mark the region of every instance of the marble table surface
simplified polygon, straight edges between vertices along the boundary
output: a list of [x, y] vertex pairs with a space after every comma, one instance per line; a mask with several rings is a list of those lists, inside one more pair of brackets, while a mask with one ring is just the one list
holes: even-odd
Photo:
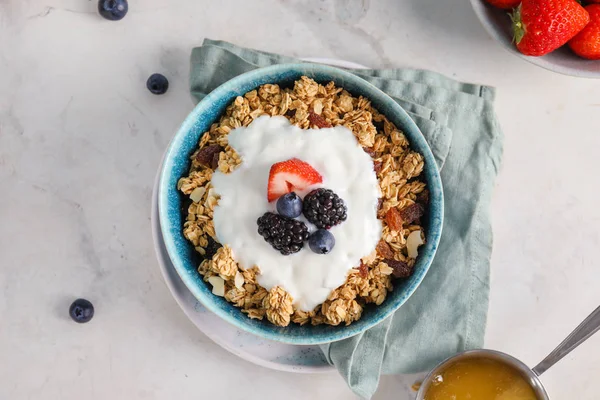
[[[488, 37], [465, 0], [314, 0], [130, 1], [130, 12], [122, 22], [107, 22], [96, 15], [94, 0], [0, 0], [0, 399], [249, 399], [355, 399], [338, 374], [302, 375], [272, 371], [236, 358], [210, 341], [191, 324], [173, 300], [160, 275], [152, 245], [149, 222], [151, 187], [161, 154], [175, 130], [193, 106], [187, 88], [189, 50], [208, 37], [293, 56], [339, 58], [376, 67], [408, 66], [432, 69], [458, 79], [497, 86], [497, 112], [506, 136], [504, 163], [493, 198], [494, 245], [490, 307], [485, 346], [511, 353], [533, 366], [600, 303], [600, 258], [598, 152], [600, 145], [600, 81], [578, 79], [547, 72], [510, 55]], [[600, 370], [600, 338], [598, 334], [546, 373], [542, 379], [553, 399], [595, 399]], [[410, 388], [416, 376], [385, 376], [374, 399], [412, 399]], [[88, 325], [76, 325], [68, 318], [67, 308], [74, 297], [87, 297], [97, 305], [96, 318]], [[154, 96], [145, 89], [145, 79], [156, 71], [169, 76], [171, 87], [165, 96]]]

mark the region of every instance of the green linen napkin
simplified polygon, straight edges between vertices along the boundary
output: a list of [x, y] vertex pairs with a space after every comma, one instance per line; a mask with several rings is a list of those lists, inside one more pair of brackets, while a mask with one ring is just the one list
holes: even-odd
[[[350, 71], [374, 84], [398, 102], [416, 122], [430, 145], [440, 169], [444, 188], [445, 212], [443, 233], [435, 260], [419, 288], [393, 316], [363, 333], [354, 337], [321, 346], [327, 360], [336, 367], [356, 394], [369, 399], [377, 389], [380, 374], [424, 372], [443, 359], [458, 352], [483, 345], [489, 294], [489, 263], [492, 246], [492, 234], [489, 209], [492, 189], [500, 165], [502, 150], [502, 134], [493, 110], [494, 89], [486, 86], [459, 82], [431, 71], [408, 69], [365, 70], [355, 69]], [[300, 62], [296, 59], [241, 47], [225, 42], [206, 39], [201, 47], [192, 49], [190, 83], [192, 96], [199, 101], [217, 86], [242, 73], [258, 68], [280, 63]]]

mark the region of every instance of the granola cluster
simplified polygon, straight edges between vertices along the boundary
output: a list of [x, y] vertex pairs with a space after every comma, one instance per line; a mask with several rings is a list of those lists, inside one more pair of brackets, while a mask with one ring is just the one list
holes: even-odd
[[[191, 166], [188, 176], [179, 179], [178, 189], [191, 199], [183, 231], [184, 235], [205, 258], [198, 268], [199, 273], [213, 285], [213, 293], [222, 296], [252, 318], [261, 319], [266, 318], [275, 325], [286, 326], [291, 322], [303, 325], [307, 323], [337, 325], [343, 323], [347, 325], [360, 318], [365, 305], [372, 303], [380, 305], [393, 288], [393, 278], [409, 277], [415, 264], [414, 251], [408, 250], [407, 239], [413, 231], [419, 239], [419, 245], [425, 240], [420, 221], [428, 201], [426, 183], [420, 178], [424, 165], [423, 157], [410, 149], [406, 136], [373, 107], [368, 99], [354, 96], [333, 84], [322, 85], [307, 77], [302, 77], [290, 88], [282, 88], [277, 85], [267, 84], [236, 98], [223, 115], [201, 138], [198, 148], [191, 157]], [[321, 128], [342, 125], [351, 130], [366, 152], [371, 156], [382, 194], [379, 204], [378, 214], [383, 226], [382, 237], [374, 252], [362, 258], [361, 263], [351, 270], [345, 283], [333, 291], [325, 302], [308, 312], [295, 309], [291, 295], [279, 286], [267, 290], [258, 284], [256, 278], [260, 271], [260, 265], [244, 271], [234, 259], [231, 250], [226, 244], [216, 250], [210, 247], [217, 241], [213, 220], [213, 211], [219, 199], [211, 185], [212, 174], [216, 170], [230, 174], [242, 161], [239, 156], [228, 144], [228, 133], [233, 129], [249, 124], [261, 115], [284, 116], [302, 129]]]

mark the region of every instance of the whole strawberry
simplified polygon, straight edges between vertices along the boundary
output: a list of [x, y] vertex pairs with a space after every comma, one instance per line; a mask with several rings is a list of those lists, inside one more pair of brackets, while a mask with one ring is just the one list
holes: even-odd
[[578, 55], [584, 58], [595, 60], [600, 60], [600, 4], [592, 4], [584, 8], [589, 13], [590, 21], [582, 31], [577, 34], [574, 38], [569, 41], [570, 48]]
[[518, 50], [525, 55], [534, 56], [542, 56], [560, 47], [566, 43], [584, 28], [589, 23], [589, 13], [575, 0], [523, 0], [520, 5], [512, 15], [514, 38]]
[[486, 2], [495, 7], [503, 9], [512, 9], [518, 6], [521, 2], [521, 0], [486, 0]]

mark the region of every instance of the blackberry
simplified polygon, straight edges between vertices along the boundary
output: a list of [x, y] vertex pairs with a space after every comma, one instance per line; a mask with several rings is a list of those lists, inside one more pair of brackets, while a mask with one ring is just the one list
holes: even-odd
[[258, 229], [258, 233], [274, 248], [284, 255], [288, 255], [300, 251], [303, 247], [304, 243], [308, 238], [309, 234], [307, 226], [303, 222], [285, 217], [269, 212], [257, 219]]
[[320, 188], [312, 191], [306, 195], [303, 201], [303, 212], [308, 221], [309, 221], [319, 228], [328, 229], [346, 220], [347, 216], [347, 208], [343, 200], [336, 194], [332, 190]]

